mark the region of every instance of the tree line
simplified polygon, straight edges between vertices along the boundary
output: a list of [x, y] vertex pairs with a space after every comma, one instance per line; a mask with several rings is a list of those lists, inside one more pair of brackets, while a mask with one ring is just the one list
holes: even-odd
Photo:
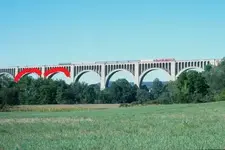
[[86, 83], [74, 83], [68, 84], [62, 80], [56, 80], [39, 78], [37, 79], [27, 76], [23, 77], [18, 83], [15, 83], [12, 78], [5, 76], [0, 76], [0, 107], [2, 108], [7, 105], [19, 105], [56, 104], [77, 104], [120, 103], [124, 104], [131, 103], [135, 104], [152, 103], [162, 104], [183, 103], [198, 103], [214, 101], [221, 101], [225, 100], [225, 57], [218, 66], [214, 66], [208, 65], [203, 72], [192, 71], [188, 71], [181, 74], [176, 81], [171, 81], [165, 84], [163, 84], [157, 77], [153, 82], [153, 84], [150, 89], [142, 85], [139, 89], [136, 85], [132, 85], [125, 79], [119, 79], [112, 83], [110, 87], [100, 91], [99, 85], [89, 85]]

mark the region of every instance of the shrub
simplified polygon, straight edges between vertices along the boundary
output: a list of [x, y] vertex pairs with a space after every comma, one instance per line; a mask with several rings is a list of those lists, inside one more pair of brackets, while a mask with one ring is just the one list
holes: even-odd
[[220, 93], [215, 96], [215, 101], [225, 101], [225, 89], [223, 89]]

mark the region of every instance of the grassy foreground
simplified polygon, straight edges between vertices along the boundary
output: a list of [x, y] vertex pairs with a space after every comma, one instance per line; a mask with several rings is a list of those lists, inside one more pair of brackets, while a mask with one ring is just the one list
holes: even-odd
[[36, 150], [87, 149], [94, 149], [98, 150], [103, 149], [107, 150], [114, 149], [122, 150], [123, 149], [141, 149], [139, 150], [148, 149], [169, 149], [173, 150], [190, 149], [225, 149], [225, 102], [218, 102], [216, 103], [199, 104], [177, 105], [169, 105], [147, 106], [128, 108], [117, 108], [101, 110], [90, 110], [66, 112], [4, 112], [0, 113], [0, 149], [9, 150], [13, 149], [32, 150]]

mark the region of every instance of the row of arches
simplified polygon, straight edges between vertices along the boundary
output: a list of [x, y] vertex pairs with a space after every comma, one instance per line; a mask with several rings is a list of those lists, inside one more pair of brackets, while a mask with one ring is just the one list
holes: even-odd
[[[168, 81], [173, 80], [172, 76], [165, 70], [160, 68], [152, 68], [143, 72], [139, 77], [139, 81], [138, 85], [139, 87], [142, 85], [149, 84], [149, 82], [152, 82], [155, 78], [159, 78], [162, 81]], [[124, 78], [128, 80], [128, 82], [132, 82], [133, 83], [135, 82], [135, 78], [132, 72], [128, 71], [124, 69], [118, 69], [111, 72], [106, 76], [105, 81], [105, 87], [107, 87], [110, 85], [110, 81], [114, 81], [120, 78]], [[79, 82], [84, 82], [89, 80], [90, 82], [90, 78], [92, 82], [89, 83], [91, 84], [96, 84], [100, 82], [100, 78], [101, 78], [99, 74], [90, 70], [91, 71], [87, 71], [84, 73], [80, 74], [79, 78], [76, 78], [76, 82], [81, 81]], [[200, 72], [205, 71], [201, 68], [197, 67], [189, 67], [187, 68], [182, 70], [176, 76], [176, 78], [182, 73], [186, 71], [193, 70]], [[97, 82], [98, 80], [99, 82]]]
[[170, 74], [171, 67], [171, 63], [170, 62], [160, 63], [162, 62], [158, 63], [157, 62], [155, 63], [145, 63], [139, 64], [139, 69], [140, 67], [139, 71], [139, 75], [140, 75], [149, 71], [149, 69], [157, 70], [154, 68], [158, 68], [156, 69], [160, 68], [164, 70], [165, 70]]
[[11, 75], [12, 77], [15, 76], [14, 79], [15, 82], [17, 82], [24, 76], [30, 75], [31, 74], [35, 74], [39, 76], [40, 77], [51, 78], [56, 74], [60, 72], [62, 72], [68, 77], [70, 77], [70, 72], [67, 68], [61, 67], [51, 67], [53, 68], [48, 68], [42, 75], [42, 70], [39, 68], [19, 68], [18, 70], [18, 74], [15, 74], [16, 70], [15, 69], [13, 73], [9, 72], [4, 72], [4, 70], [1, 74], [0, 72], [0, 75], [6, 75], [10, 76]]
[[[143, 72], [139, 77], [139, 83], [135, 83], [139, 86], [140, 86], [147, 81], [152, 81], [156, 78], [158, 78], [163, 81], [167, 81], [172, 80], [171, 76], [168, 72], [163, 69], [159, 68], [152, 68]], [[119, 78], [124, 78], [128, 80], [129, 82], [133, 82], [134, 84], [135, 79], [133, 74], [130, 72], [124, 69], [118, 69], [110, 72], [105, 78], [105, 87], [108, 87], [110, 83], [110, 81], [114, 81]], [[101, 78], [100, 74], [99, 74], [92, 70], [86, 70], [81, 72], [75, 76], [74, 82], [86, 82], [91, 80], [92, 81], [88, 83], [90, 84], [96, 84], [100, 82]], [[66, 75], [66, 77], [64, 73], [57, 72], [53, 72], [55, 73], [48, 73], [51, 74], [47, 77], [50, 78], [54, 79], [52, 80], [62, 79], [66, 81], [67, 83], [71, 82], [70, 76]], [[203, 71], [203, 69], [202, 68], [198, 68], [191, 67], [184, 69], [178, 74], [177, 73], [177, 77], [183, 72], [188, 70], [192, 70]], [[33, 73], [28, 73], [23, 76], [29, 75], [32, 76], [36, 78], [40, 76]], [[8, 73], [1, 73], [0, 75], [11, 75]], [[13, 77], [12, 74], [11, 77]], [[150, 75], [148, 74], [151, 73]]]
[[186, 68], [190, 66], [196, 66], [202, 68], [208, 64], [210, 64], [210, 61], [199, 61], [195, 62], [197, 61], [193, 62], [194, 61], [190, 62], [177, 62], [177, 65], [179, 69], [184, 68]]
[[176, 74], [178, 74], [182, 73], [183, 70], [190, 68], [200, 68], [204, 69], [205, 67], [205, 66], [210, 64], [210, 61], [192, 61], [188, 62], [176, 62], [175, 66], [176, 65], [175, 69], [176, 67]]

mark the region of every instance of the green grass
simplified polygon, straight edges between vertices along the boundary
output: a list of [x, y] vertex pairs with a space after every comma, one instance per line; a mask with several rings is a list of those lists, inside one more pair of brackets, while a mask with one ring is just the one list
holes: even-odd
[[2, 148], [6, 150], [16, 149], [29, 150], [36, 150], [87, 149], [94, 149], [98, 150], [103, 149], [107, 150], [116, 149], [122, 150], [125, 149], [131, 150], [132, 149], [149, 149], [175, 150], [188, 149], [225, 149], [225, 102], [217, 102], [217, 103], [178, 105], [160, 105], [125, 108], [117, 108], [101, 110], [90, 110], [67, 112], [4, 112], [0, 113], [0, 149]]

